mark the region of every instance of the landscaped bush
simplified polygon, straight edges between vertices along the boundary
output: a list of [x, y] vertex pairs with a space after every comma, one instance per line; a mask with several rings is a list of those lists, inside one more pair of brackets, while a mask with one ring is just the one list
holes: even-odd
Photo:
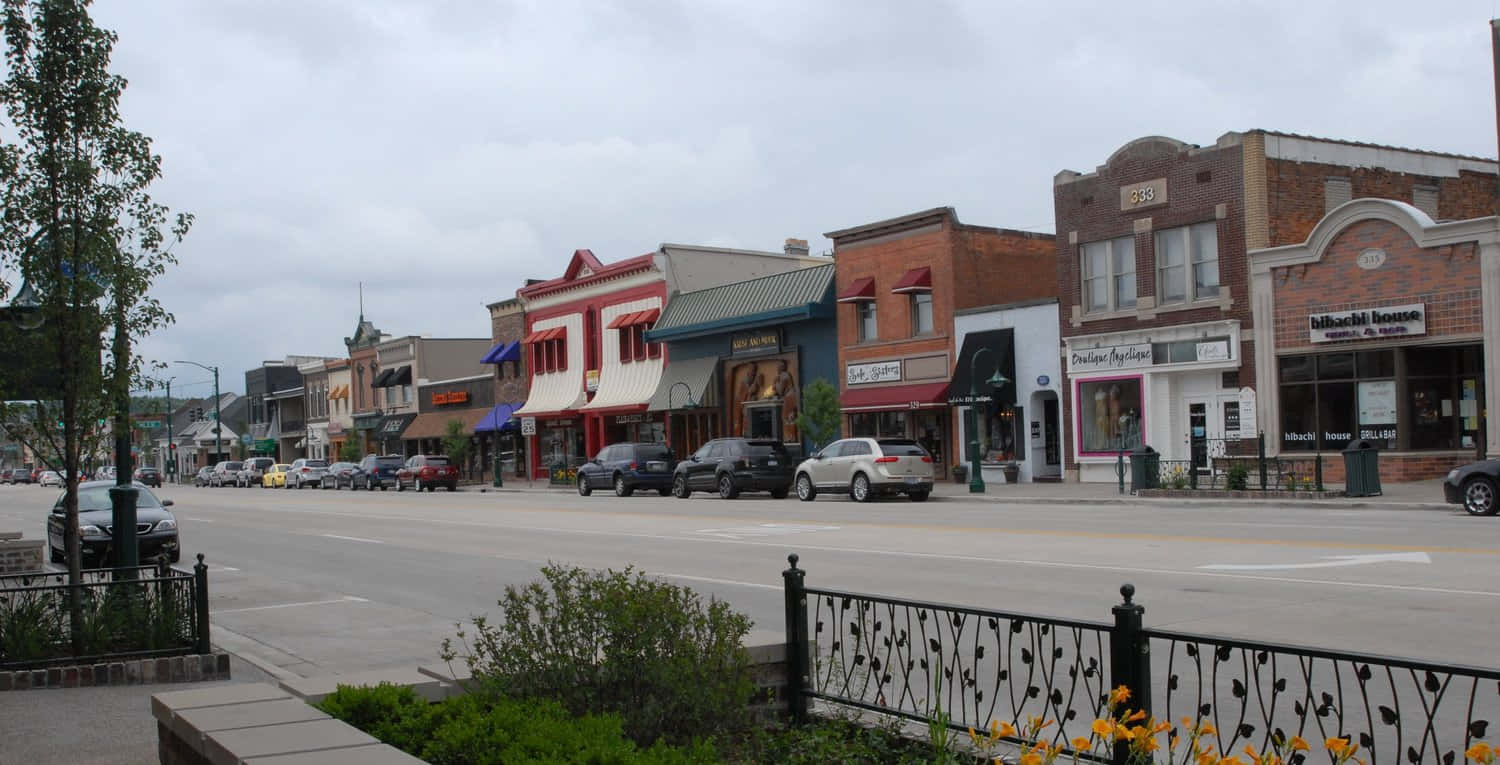
[[444, 659], [464, 658], [479, 688], [508, 698], [554, 698], [576, 717], [591, 714], [618, 714], [629, 737], [642, 746], [664, 739], [675, 744], [744, 730], [751, 721], [748, 705], [754, 688], [742, 642], [752, 622], [719, 600], [705, 601], [690, 589], [644, 576], [632, 569], [600, 572], [549, 564], [541, 570], [545, 579], [520, 588], [507, 586], [498, 624], [476, 616], [472, 636], [460, 629], [457, 645], [444, 641]]
[[341, 687], [319, 705], [323, 711], [433, 765], [526, 765], [532, 763], [594, 763], [598, 765], [690, 765], [718, 762], [716, 752], [706, 742], [677, 747], [660, 743], [643, 750], [625, 736], [620, 718], [614, 715], [572, 715], [558, 702], [544, 699], [518, 700], [486, 695], [465, 695], [431, 705], [408, 688], [385, 685], [373, 688]]
[[1244, 465], [1235, 465], [1229, 469], [1226, 478], [1226, 487], [1230, 490], [1247, 490], [1249, 481], [1249, 471]]

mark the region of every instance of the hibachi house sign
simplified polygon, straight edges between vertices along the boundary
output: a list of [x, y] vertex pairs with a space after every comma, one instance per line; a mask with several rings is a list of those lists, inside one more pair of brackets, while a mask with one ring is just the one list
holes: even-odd
[[1426, 334], [1424, 303], [1397, 306], [1311, 314], [1308, 319], [1311, 342], [1318, 343]]

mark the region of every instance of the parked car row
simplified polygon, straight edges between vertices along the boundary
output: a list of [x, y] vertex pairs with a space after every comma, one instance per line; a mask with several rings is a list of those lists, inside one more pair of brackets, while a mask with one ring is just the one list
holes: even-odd
[[291, 463], [276, 463], [272, 458], [258, 457], [240, 461], [229, 460], [200, 469], [192, 482], [198, 487], [249, 487], [299, 489], [307, 488], [365, 490], [409, 489], [433, 491], [439, 487], [456, 492], [460, 471], [443, 455], [417, 455], [406, 459], [397, 455], [368, 455], [359, 462], [330, 462], [322, 459], [300, 458]]
[[796, 463], [780, 441], [722, 437], [708, 442], [680, 462], [663, 443], [626, 443], [607, 446], [577, 471], [577, 491], [587, 497], [596, 489], [612, 488], [616, 496], [628, 497], [638, 490], [656, 490], [660, 495], [687, 498], [699, 491], [714, 492], [726, 500], [748, 491], [764, 491], [778, 499], [787, 497], [794, 486], [799, 499], [812, 502], [821, 493], [846, 493], [856, 501], [869, 502], [884, 494], [904, 494], [914, 502], [926, 501], [934, 487], [933, 459], [917, 441], [902, 439], [850, 438], [833, 442], [806, 459]]

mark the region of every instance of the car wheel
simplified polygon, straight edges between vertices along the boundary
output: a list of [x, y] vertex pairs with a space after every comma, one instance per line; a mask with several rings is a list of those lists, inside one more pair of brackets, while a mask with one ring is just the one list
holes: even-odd
[[[419, 493], [423, 491], [424, 489], [424, 484], [420, 478], [416, 478], [414, 482], [414, 490]], [[426, 489], [431, 487], [425, 487]]]
[[57, 550], [49, 545], [50, 562], [55, 563], [65, 563], [65, 553]]
[[634, 490], [626, 484], [623, 475], [616, 475], [614, 482], [614, 490], [617, 497], [628, 497], [632, 495]]
[[661, 488], [657, 490], [660, 496], [665, 497], [670, 496], [673, 491], [669, 488]]
[[425, 484], [425, 488], [428, 493], [434, 493], [437, 487], [429, 483]]
[[384, 492], [385, 491], [386, 491], [388, 487], [386, 487], [383, 483], [380, 487], [380, 491]]
[[674, 477], [671, 493], [676, 497], [680, 499], [690, 498], [692, 491], [688, 488], [685, 476], [679, 475]]
[[399, 492], [403, 492], [405, 489], [404, 483], [398, 477], [396, 484], [396, 490]]
[[855, 501], [862, 502], [870, 502], [875, 498], [868, 477], [862, 473], [856, 474], [851, 483], [850, 495]]
[[591, 495], [592, 489], [589, 487], [586, 476], [580, 474], [577, 478], [577, 491], [580, 496], [587, 497]]
[[814, 501], [817, 495], [817, 491], [807, 474], [799, 474], [796, 480], [796, 489], [798, 498], [802, 501]]
[[1500, 508], [1500, 504], [1497, 504], [1496, 485], [1492, 479], [1482, 476], [1478, 476], [1465, 483], [1463, 488], [1464, 508], [1470, 515], [1481, 516], [1494, 515]]
[[920, 491], [913, 491], [907, 493], [911, 502], [925, 502], [929, 497], [929, 492], [924, 490]]
[[785, 499], [789, 494], [789, 490], [786, 488], [781, 488], [777, 489], [771, 489], [770, 494], [773, 499]]
[[718, 483], [718, 488], [719, 494], [722, 499], [735, 499], [738, 495], [739, 491], [731, 474], [726, 473], [720, 476]]
[[448, 492], [455, 492], [457, 488], [456, 483], [451, 483], [446, 486]]

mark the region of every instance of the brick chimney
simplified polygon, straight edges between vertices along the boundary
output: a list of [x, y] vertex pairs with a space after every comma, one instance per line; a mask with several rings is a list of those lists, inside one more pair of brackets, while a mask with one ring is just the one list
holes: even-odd
[[790, 238], [786, 238], [784, 245], [784, 253], [790, 256], [809, 256], [809, 248], [808, 241], [804, 239]]

